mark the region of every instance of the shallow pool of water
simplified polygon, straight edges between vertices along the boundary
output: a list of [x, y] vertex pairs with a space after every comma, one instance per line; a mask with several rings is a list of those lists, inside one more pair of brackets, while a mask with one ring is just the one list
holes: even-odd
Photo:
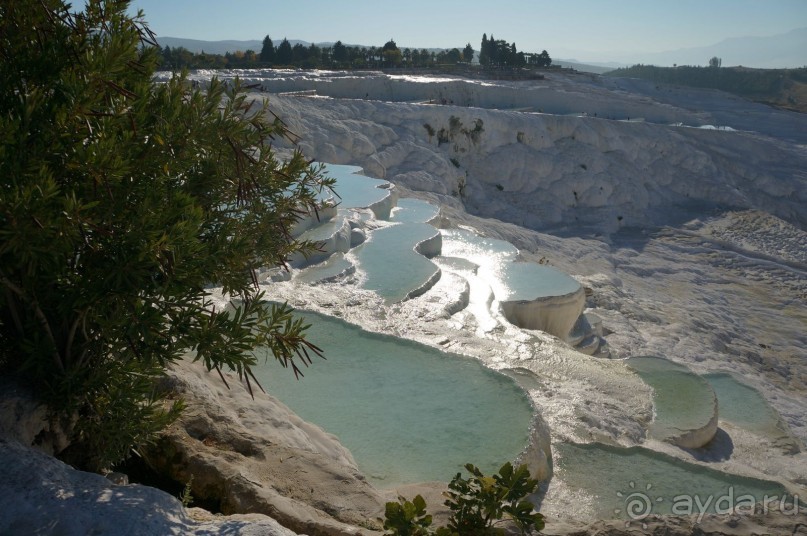
[[368, 241], [355, 249], [355, 256], [358, 261], [358, 267], [366, 277], [362, 287], [375, 291], [390, 303], [403, 300], [409, 293], [425, 284], [438, 270], [437, 266], [414, 250], [415, 245], [435, 235], [438, 231], [427, 223], [407, 223], [394, 225], [373, 231]]
[[482, 237], [466, 229], [440, 230], [443, 237], [442, 255], [449, 257], [464, 258], [479, 266], [476, 274], [490, 286], [497, 300], [532, 300], [542, 297], [567, 295], [580, 289], [580, 284], [574, 279], [562, 272], [550, 267], [531, 262], [515, 262], [518, 255], [518, 249], [508, 242], [498, 239]]
[[650, 437], [662, 440], [678, 436], [684, 431], [698, 429], [706, 425], [714, 415], [714, 406], [715, 394], [708, 382], [685, 367], [668, 360], [655, 357], [633, 357], [626, 361], [627, 366], [634, 370], [654, 391], [653, 397], [655, 417], [649, 428]]
[[[342, 209], [367, 207], [385, 198], [390, 193], [387, 189], [378, 187], [390, 184], [386, 181], [358, 174], [362, 172], [362, 168], [355, 166], [325, 164], [326, 176], [336, 179], [336, 184], [332, 187], [338, 196], [334, 196], [335, 200]], [[331, 192], [327, 191], [320, 195], [321, 200], [332, 196]]]
[[709, 468], [688, 463], [641, 447], [625, 448], [613, 447], [597, 443], [585, 445], [562, 443], [554, 446], [557, 459], [556, 476], [563, 479], [572, 490], [582, 490], [595, 497], [593, 507], [596, 511], [590, 513], [599, 518], [615, 518], [628, 519], [628, 509], [637, 507], [652, 514], [683, 514], [690, 505], [697, 510], [688, 513], [714, 512], [731, 504], [748, 512], [749, 504], [767, 498], [778, 502], [785, 494], [784, 487], [775, 482], [726, 474]]
[[314, 284], [346, 274], [350, 271], [353, 266], [351, 262], [345, 258], [344, 253], [339, 252], [333, 254], [324, 261], [318, 264], [313, 265], [297, 272], [293, 276], [294, 280], [301, 283]]
[[757, 390], [736, 380], [734, 376], [728, 373], [711, 373], [703, 376], [709, 383], [717, 395], [720, 406], [720, 418], [747, 430], [769, 437], [778, 438], [786, 435], [778, 413], [772, 408]]
[[497, 299], [501, 301], [532, 300], [543, 297], [562, 296], [578, 291], [581, 286], [577, 281], [566, 274], [548, 266], [530, 262], [513, 262], [502, 266], [502, 271], [496, 282], [492, 287]]
[[390, 221], [396, 222], [425, 223], [430, 221], [436, 217], [439, 211], [438, 207], [426, 201], [410, 198], [402, 198], [397, 200], [397, 207], [393, 209]]
[[315, 423], [337, 436], [353, 454], [360, 468], [374, 484], [383, 487], [426, 481], [448, 481], [467, 463], [474, 463], [487, 473], [497, 470], [504, 462], [513, 460], [527, 444], [532, 408], [526, 394], [509, 378], [488, 369], [475, 360], [450, 354], [409, 341], [371, 333], [332, 317], [303, 312], [305, 319], [310, 322], [309, 339], [324, 349], [327, 360], [315, 359], [312, 366], [304, 370], [305, 377], [297, 382], [287, 370], [280, 369], [273, 361], [255, 368], [256, 376], [267, 391], [284, 402], [305, 420]]
[[482, 237], [466, 229], [444, 229], [440, 231], [443, 236], [443, 249], [442, 254], [446, 256], [461, 257], [469, 260], [477, 265], [484, 266], [492, 270], [503, 263], [513, 261], [518, 253], [517, 248], [508, 242], [499, 239]]

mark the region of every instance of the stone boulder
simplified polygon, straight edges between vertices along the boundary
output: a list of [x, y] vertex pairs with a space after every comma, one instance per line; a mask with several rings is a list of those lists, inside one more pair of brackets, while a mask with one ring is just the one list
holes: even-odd
[[33, 391], [10, 378], [0, 378], [0, 437], [18, 442], [24, 445], [36, 448], [47, 454], [56, 455], [70, 445], [69, 435], [62, 424], [50, 416], [47, 406], [37, 399]]

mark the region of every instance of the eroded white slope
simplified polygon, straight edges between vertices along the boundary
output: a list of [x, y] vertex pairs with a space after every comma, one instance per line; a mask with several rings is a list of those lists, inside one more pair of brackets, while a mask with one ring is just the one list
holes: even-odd
[[716, 206], [759, 209], [801, 225], [807, 224], [807, 151], [804, 147], [758, 134], [710, 130], [582, 117], [558, 116], [460, 107], [275, 96], [270, 106], [304, 137], [300, 144], [306, 154], [326, 162], [360, 164], [368, 173], [416, 190], [452, 196], [462, 201], [469, 212], [537, 229], [589, 228], [593, 232], [610, 233], [625, 227], [657, 225], [685, 221], [702, 208]]

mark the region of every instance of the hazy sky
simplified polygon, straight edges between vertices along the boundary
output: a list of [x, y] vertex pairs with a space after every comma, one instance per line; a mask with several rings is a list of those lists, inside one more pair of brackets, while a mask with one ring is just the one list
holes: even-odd
[[237, 40], [260, 39], [269, 34], [275, 42], [285, 38], [321, 42], [341, 40], [345, 43], [380, 46], [392, 37], [400, 47], [442, 48], [463, 47], [468, 41], [477, 50], [483, 33], [515, 43], [520, 51], [539, 52], [545, 48], [552, 56], [593, 61], [617, 59], [619, 55], [662, 51], [713, 44], [729, 37], [776, 35], [807, 26], [807, 0], [400, 0], [393, 2], [371, 0], [132, 0], [133, 9], [143, 9], [151, 27], [158, 35], [208, 40]]

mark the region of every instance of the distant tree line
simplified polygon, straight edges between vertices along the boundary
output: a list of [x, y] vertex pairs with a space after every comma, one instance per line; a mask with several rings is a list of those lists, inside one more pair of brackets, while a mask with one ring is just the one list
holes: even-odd
[[552, 60], [545, 49], [540, 54], [526, 53], [518, 51], [515, 43], [509, 43], [504, 40], [496, 40], [493, 35], [488, 39], [487, 34], [483, 34], [482, 39], [479, 60], [480, 65], [487, 67], [501, 67], [520, 68], [529, 66], [532, 67], [550, 67]]
[[436, 52], [423, 49], [398, 48], [395, 42], [391, 40], [381, 47], [358, 47], [348, 46], [339, 41], [331, 46], [323, 47], [312, 44], [305, 46], [298, 43], [293, 45], [285, 38], [276, 46], [267, 35], [260, 51], [247, 50], [221, 55], [202, 53], [196, 54], [182, 47], [163, 47], [161, 68], [168, 70], [187, 68], [282, 68], [286, 67], [310, 69], [375, 69], [396, 67], [413, 68], [428, 68], [443, 64], [456, 64], [462, 62], [470, 62], [475, 53], [469, 43], [462, 52], [456, 48], [449, 50]]
[[[469, 42], [464, 47], [437, 51], [424, 49], [399, 48], [393, 39], [378, 47], [348, 46], [339, 41], [330, 46], [292, 44], [285, 38], [277, 45], [268, 35], [264, 38], [260, 51], [247, 50], [224, 54], [194, 53], [182, 47], [164, 47], [161, 51], [162, 57], [161, 68], [167, 70], [208, 68], [212, 69], [229, 68], [272, 68], [339, 69], [420, 68], [430, 68], [466, 64], [470, 65], [476, 52]], [[480, 64], [484, 67], [548, 67], [552, 62], [545, 50], [540, 54], [530, 54], [516, 51], [515, 45], [483, 36]]]

